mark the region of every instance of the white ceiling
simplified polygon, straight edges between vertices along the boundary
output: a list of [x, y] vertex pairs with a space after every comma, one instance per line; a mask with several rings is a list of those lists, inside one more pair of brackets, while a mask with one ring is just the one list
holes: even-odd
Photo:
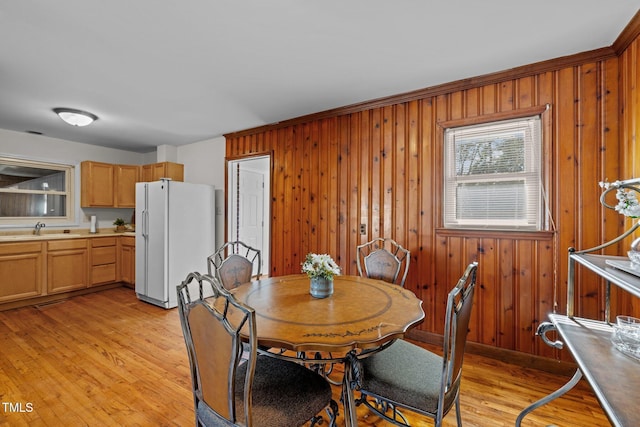
[[[640, 7], [639, 0], [539, 0], [535, 2], [508, 0], [191, 0], [176, 1], [138, 0], [0, 0], [0, 128], [18, 131], [36, 131], [50, 137], [140, 152], [151, 152], [159, 145], [182, 145], [217, 137], [223, 134], [366, 101], [612, 45]], [[64, 124], [51, 110], [56, 107], [82, 109], [98, 115], [99, 121], [81, 129]]]

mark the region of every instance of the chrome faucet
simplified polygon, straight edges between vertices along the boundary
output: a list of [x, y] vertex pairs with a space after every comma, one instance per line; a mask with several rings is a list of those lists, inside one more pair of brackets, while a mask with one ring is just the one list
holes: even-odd
[[35, 229], [34, 234], [36, 235], [40, 235], [40, 229], [46, 226], [44, 223], [38, 221], [35, 226]]

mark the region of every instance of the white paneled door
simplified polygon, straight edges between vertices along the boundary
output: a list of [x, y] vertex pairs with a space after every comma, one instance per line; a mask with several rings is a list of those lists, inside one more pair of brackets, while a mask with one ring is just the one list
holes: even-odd
[[269, 205], [270, 159], [267, 155], [254, 158], [228, 162], [229, 186], [227, 190], [228, 204], [229, 241], [239, 240], [261, 251], [263, 263], [261, 275], [269, 271]]

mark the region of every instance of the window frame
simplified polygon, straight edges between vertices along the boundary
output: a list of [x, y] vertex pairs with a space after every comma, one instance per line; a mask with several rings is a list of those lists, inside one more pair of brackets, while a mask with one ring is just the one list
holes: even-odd
[[0, 194], [4, 193], [15, 194], [52, 194], [65, 196], [65, 216], [44, 216], [0, 217], [0, 228], [7, 227], [30, 227], [34, 223], [39, 221], [46, 222], [47, 225], [65, 225], [74, 224], [77, 216], [75, 203], [76, 181], [76, 173], [77, 165], [32, 159], [12, 157], [4, 155], [0, 155], [0, 166], [19, 166], [40, 169], [57, 170], [65, 173], [65, 191], [47, 190], [19, 189], [15, 188], [0, 188]]
[[[441, 219], [443, 228], [449, 230], [488, 230], [514, 232], [518, 231], [531, 232], [547, 231], [549, 226], [546, 191], [548, 180], [545, 167], [547, 158], [549, 119], [549, 105], [544, 105], [508, 112], [492, 114], [470, 118], [439, 122], [441, 143], [442, 184], [440, 188], [441, 194]], [[525, 147], [525, 171], [501, 176], [497, 174], [487, 174], [485, 179], [479, 174], [473, 178], [451, 179], [449, 172], [451, 168], [455, 168], [455, 154], [451, 156], [452, 150], [449, 146], [446, 134], [448, 130], [453, 129], [492, 124], [500, 125], [511, 121], [522, 120], [539, 117], [539, 126], [537, 130], [539, 134], [537, 172], [533, 171], [535, 177], [525, 176], [531, 173], [531, 164], [526, 164], [533, 161], [530, 150]], [[537, 180], [538, 192], [528, 198], [535, 201], [535, 216], [536, 220], [534, 224], [529, 223], [526, 217], [522, 220], [494, 219], [458, 219], [456, 211], [452, 214], [454, 221], [447, 217], [451, 209], [455, 209], [455, 202], [449, 205], [447, 195], [455, 197], [455, 192], [448, 191], [448, 185], [455, 185], [456, 183], [509, 182], [516, 180], [524, 180], [528, 178]], [[448, 180], [455, 182], [448, 184]]]

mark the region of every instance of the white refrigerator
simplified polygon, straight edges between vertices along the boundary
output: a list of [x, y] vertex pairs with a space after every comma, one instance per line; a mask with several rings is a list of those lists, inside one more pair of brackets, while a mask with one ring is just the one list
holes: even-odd
[[188, 273], [195, 271], [207, 273], [207, 257], [215, 252], [215, 195], [214, 186], [163, 180], [136, 184], [136, 275], [135, 290], [139, 299], [168, 309], [177, 306], [177, 287], [186, 277]]

